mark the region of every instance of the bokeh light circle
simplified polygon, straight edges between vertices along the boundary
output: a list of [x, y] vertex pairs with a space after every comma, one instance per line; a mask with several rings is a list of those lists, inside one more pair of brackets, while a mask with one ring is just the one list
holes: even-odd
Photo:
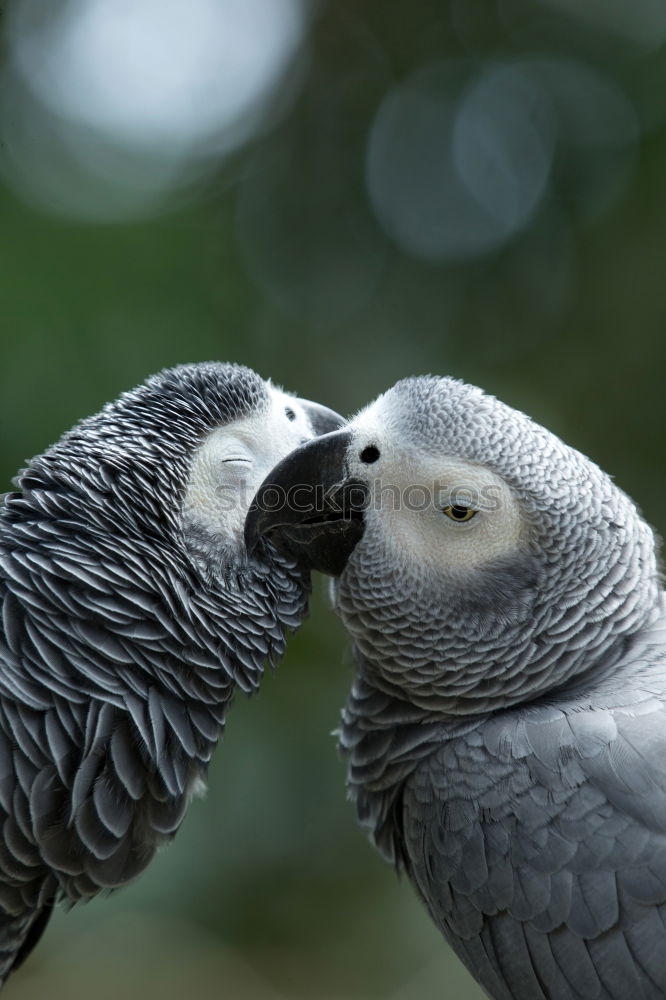
[[8, 181], [22, 196], [63, 214], [92, 219], [130, 218], [157, 210], [162, 203], [195, 184], [264, 126], [291, 85], [290, 73], [305, 42], [307, 22], [303, 0], [159, 0], [56, 0], [46, 6], [38, 0], [24, 0], [8, 9], [7, 40], [8, 57], [1, 82], [0, 139], [4, 146], [1, 166]]
[[[437, 63], [420, 70], [388, 93], [375, 118], [369, 140], [366, 174], [369, 196], [382, 227], [408, 254], [435, 261], [470, 259], [500, 246], [525, 227], [545, 192], [554, 149], [554, 120], [552, 107], [534, 82], [517, 67], [491, 67], [469, 84], [459, 64]], [[457, 93], [452, 84], [463, 76]]]

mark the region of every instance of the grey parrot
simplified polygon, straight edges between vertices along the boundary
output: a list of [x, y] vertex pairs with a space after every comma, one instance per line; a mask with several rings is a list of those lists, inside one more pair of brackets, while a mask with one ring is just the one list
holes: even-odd
[[288, 395], [247, 368], [230, 364], [204, 363], [165, 370], [80, 423], [22, 470], [0, 508], [0, 984], [35, 946], [58, 899], [73, 903], [127, 883], [144, 869], [160, 845], [175, 835], [193, 794], [200, 789], [235, 689], [250, 693], [258, 687], [265, 662], [275, 663], [284, 650], [286, 631], [297, 628], [306, 609], [309, 579], [293, 562], [266, 546], [260, 558], [247, 558], [242, 535], [246, 509], [258, 485], [275, 462], [305, 440], [343, 425], [340, 417], [324, 407]]
[[[486, 992], [496, 1000], [651, 1000], [666, 997], [666, 606], [653, 533], [632, 502], [592, 461], [522, 414], [470, 385], [443, 376], [402, 380], [340, 430], [297, 449], [271, 472], [250, 509], [245, 534], [250, 547], [264, 537], [305, 565], [334, 575], [334, 604], [355, 646], [356, 676], [342, 719], [339, 744], [348, 762], [348, 786], [361, 823], [382, 853], [408, 875], [436, 925]], [[270, 509], [261, 501], [269, 486], [287, 491], [298, 482], [298, 504]]]

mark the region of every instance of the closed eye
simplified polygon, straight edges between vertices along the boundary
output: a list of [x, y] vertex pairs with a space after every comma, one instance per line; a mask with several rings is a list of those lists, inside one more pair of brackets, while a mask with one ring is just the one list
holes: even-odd
[[251, 460], [245, 457], [232, 457], [230, 458], [224, 459], [222, 464], [237, 464], [252, 465]]

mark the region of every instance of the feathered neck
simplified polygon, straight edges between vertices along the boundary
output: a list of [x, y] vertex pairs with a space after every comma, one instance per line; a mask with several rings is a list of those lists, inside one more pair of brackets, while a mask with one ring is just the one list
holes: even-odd
[[661, 588], [653, 534], [625, 496], [617, 490], [617, 521], [610, 518], [579, 542], [567, 566], [559, 553], [534, 549], [487, 566], [470, 584], [429, 578], [408, 564], [388, 575], [382, 554], [368, 545], [353, 556], [335, 591], [336, 608], [363, 658], [363, 674], [376, 688], [444, 717], [477, 716], [535, 699], [577, 678], [604, 674], [627, 644], [658, 612]]

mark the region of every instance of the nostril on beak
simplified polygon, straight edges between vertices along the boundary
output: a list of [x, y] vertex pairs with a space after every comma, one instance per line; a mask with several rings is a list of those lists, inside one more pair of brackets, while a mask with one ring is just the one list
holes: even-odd
[[369, 445], [360, 452], [360, 460], [366, 464], [372, 464], [378, 460], [380, 456], [380, 451], [375, 445]]

